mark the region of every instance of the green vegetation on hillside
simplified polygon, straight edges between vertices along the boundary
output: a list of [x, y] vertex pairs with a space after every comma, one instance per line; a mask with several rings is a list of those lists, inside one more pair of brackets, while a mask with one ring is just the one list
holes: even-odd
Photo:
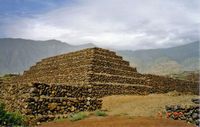
[[5, 109], [5, 105], [2, 103], [0, 103], [0, 125], [5, 126], [11, 126], [9, 127], [16, 126], [25, 126], [25, 119], [21, 114], [17, 113], [7, 112]]

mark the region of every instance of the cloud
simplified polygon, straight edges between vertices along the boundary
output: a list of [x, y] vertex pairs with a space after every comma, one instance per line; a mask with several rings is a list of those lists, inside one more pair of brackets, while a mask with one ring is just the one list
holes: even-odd
[[63, 6], [45, 13], [34, 15], [33, 17], [21, 18], [17, 18], [6, 25], [1, 32], [3, 31], [4, 35], [8, 37], [17, 37], [41, 40], [52, 39], [58, 39], [74, 45], [89, 43], [93, 43], [101, 47], [120, 49], [129, 49], [129, 50], [154, 48], [175, 46], [178, 45], [188, 43], [195, 40], [199, 40], [200, 17], [198, 13], [200, 10], [200, 5], [199, 0], [188, 1], [186, 0], [156, 0], [152, 1], [148, 0], [78, 0], [72, 4]]

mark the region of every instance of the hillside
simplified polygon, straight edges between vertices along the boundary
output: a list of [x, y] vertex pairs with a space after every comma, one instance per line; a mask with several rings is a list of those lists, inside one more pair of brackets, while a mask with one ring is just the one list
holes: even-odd
[[[173, 73], [177, 73], [181, 71], [191, 71], [199, 69], [199, 42], [194, 42], [189, 44], [176, 47], [161, 49], [140, 50], [134, 51], [117, 51], [118, 54], [122, 56], [131, 63], [132, 66], [136, 66], [139, 72], [146, 73], [151, 73], [155, 74], [164, 75]], [[38, 41], [22, 39], [2, 38], [0, 41], [0, 75], [8, 73], [20, 73], [27, 69], [36, 62], [43, 58], [73, 51], [78, 50], [85, 48], [94, 47], [94, 44], [88, 44], [76, 46], [70, 45], [66, 43], [56, 40]]]
[[145, 50], [131, 51], [118, 51], [118, 54], [123, 56], [125, 59], [130, 61], [133, 66], [137, 66], [139, 71], [143, 73], [148, 73], [159, 74], [164, 75], [172, 73], [178, 73], [184, 71], [191, 71], [198, 70], [200, 66], [199, 63], [199, 58], [200, 60], [199, 53], [199, 41], [180, 46], [170, 48], [156, 49]]
[[199, 82], [200, 72], [198, 71], [182, 71], [184, 72], [174, 74], [170, 74], [166, 76], [169, 77], [176, 79], [185, 80], [186, 80], [190, 81]]

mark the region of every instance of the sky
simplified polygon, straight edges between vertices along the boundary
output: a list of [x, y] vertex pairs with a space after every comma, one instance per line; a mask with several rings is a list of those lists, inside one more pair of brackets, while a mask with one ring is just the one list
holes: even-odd
[[0, 38], [21, 38], [37, 40], [43, 40], [56, 39], [73, 45], [77, 45], [89, 43], [92, 43], [100, 47], [125, 50], [149, 49], [154, 48], [161, 48], [170, 47], [190, 43], [200, 39], [200, 0], [0, 0]]

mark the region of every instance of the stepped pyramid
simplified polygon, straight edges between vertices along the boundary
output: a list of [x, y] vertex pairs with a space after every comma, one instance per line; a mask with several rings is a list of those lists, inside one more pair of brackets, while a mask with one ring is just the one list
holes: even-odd
[[65, 115], [72, 112], [87, 111], [93, 111], [97, 109], [101, 109], [102, 103], [101, 97], [110, 95], [127, 94], [146, 94], [153, 89], [151, 87], [141, 84], [145, 81], [143, 75], [137, 72], [136, 68], [130, 67], [129, 62], [122, 59], [122, 57], [115, 54], [115, 52], [104, 49], [98, 48], [91, 48], [60, 55], [43, 59], [37, 63], [28, 70], [23, 73], [24, 74], [13, 79], [11, 84], [11, 88], [4, 90], [6, 94], [2, 96], [6, 99], [5, 103], [11, 107], [7, 108], [14, 112], [17, 108], [23, 114], [30, 116], [35, 121], [45, 121], [56, 118], [57, 116], [61, 118], [67, 116]]
[[25, 71], [23, 75], [16, 81], [20, 82], [32, 82], [52, 84], [57, 84], [78, 85], [101, 84], [138, 84], [142, 84], [142, 75], [137, 72], [136, 68], [130, 67], [129, 62], [122, 59], [122, 57], [115, 54], [115, 52], [100, 48], [90, 48], [86, 49], [79, 51], [52, 57], [44, 59], [38, 62], [27, 71]]
[[123, 60], [121, 56], [117, 56], [115, 52], [100, 48], [91, 48], [73, 52], [52, 57], [46, 58], [38, 62], [28, 70], [23, 73], [23, 75], [14, 78], [7, 84], [2, 85], [1, 91], [3, 96], [0, 98], [8, 107], [6, 108], [16, 112], [16, 109], [27, 116], [27, 115], [35, 121], [45, 121], [52, 120], [57, 117], [59, 118], [64, 117], [69, 113], [83, 111], [93, 111], [97, 109], [101, 109], [102, 103], [101, 97], [112, 95], [132, 94], [143, 95], [154, 93], [164, 93], [175, 90], [179, 92], [190, 92], [198, 95], [198, 90], [199, 86], [198, 83], [177, 80], [169, 78], [147, 74], [141, 74], [137, 72], [136, 68], [131, 67], [128, 61]]
[[130, 66], [128, 61], [123, 60], [122, 56], [118, 56], [115, 52], [105, 49], [94, 47], [96, 48], [91, 48], [85, 49], [78, 51], [60, 55], [47, 58], [43, 59], [37, 63], [28, 70], [22, 75], [13, 80], [14, 84], [42, 83], [50, 85], [54, 84], [55, 85], [80, 86], [86, 87], [95, 86], [93, 89], [97, 89], [93, 91], [101, 91], [98, 93], [94, 93], [97, 97], [101, 97], [105, 95], [122, 94], [139, 94], [160, 93], [164, 93], [175, 90], [182, 92], [190, 92], [198, 94], [198, 83], [193, 83], [195, 82], [177, 80], [170, 78], [148, 74], [142, 74], [137, 72], [136, 68]]

